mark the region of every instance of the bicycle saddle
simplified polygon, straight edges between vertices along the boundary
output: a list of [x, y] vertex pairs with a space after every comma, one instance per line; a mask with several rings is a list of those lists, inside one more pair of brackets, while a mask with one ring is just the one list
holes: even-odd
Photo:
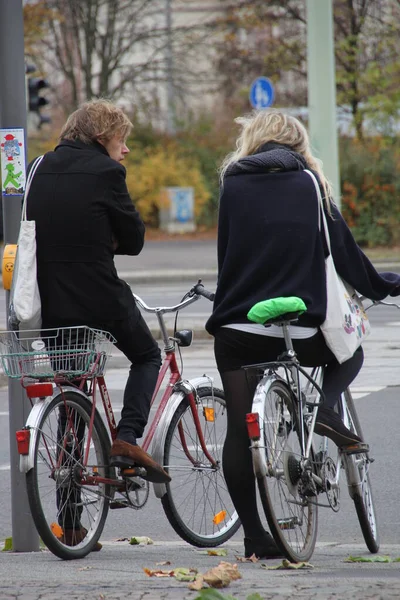
[[247, 317], [250, 321], [261, 324], [266, 325], [282, 321], [292, 321], [297, 320], [298, 316], [305, 312], [307, 308], [304, 302], [301, 298], [294, 296], [282, 297], [274, 298], [258, 302], [251, 308], [247, 315]]

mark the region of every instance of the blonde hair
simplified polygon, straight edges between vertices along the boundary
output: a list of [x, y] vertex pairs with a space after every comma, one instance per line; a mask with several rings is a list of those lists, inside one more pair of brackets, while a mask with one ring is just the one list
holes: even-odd
[[220, 169], [220, 179], [222, 184], [228, 167], [245, 156], [253, 155], [263, 144], [270, 142], [287, 145], [292, 150], [302, 155], [311, 169], [317, 173], [323, 187], [325, 200], [329, 213], [332, 200], [332, 186], [323, 173], [321, 161], [312, 155], [307, 131], [303, 124], [296, 118], [275, 109], [267, 110], [257, 110], [246, 116], [236, 118], [235, 122], [242, 126], [242, 130], [236, 142], [236, 150], [225, 157]]
[[96, 99], [83, 104], [69, 116], [60, 133], [60, 139], [78, 140], [89, 145], [100, 138], [107, 142], [115, 136], [120, 136], [124, 141], [134, 126], [124, 112], [110, 101], [105, 99]]

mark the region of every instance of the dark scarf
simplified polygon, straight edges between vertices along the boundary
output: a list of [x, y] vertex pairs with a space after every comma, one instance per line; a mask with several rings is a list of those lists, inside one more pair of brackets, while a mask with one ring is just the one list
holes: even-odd
[[287, 145], [269, 142], [263, 145], [257, 150], [255, 154], [248, 156], [242, 158], [238, 161], [229, 166], [226, 175], [233, 175], [241, 173], [267, 172], [271, 170], [287, 171], [302, 170], [309, 167], [306, 161], [302, 155], [294, 151]]

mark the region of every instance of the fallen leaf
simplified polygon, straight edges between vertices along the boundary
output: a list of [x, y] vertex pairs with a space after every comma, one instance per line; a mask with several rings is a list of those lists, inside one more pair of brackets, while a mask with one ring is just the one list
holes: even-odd
[[214, 567], [205, 573], [203, 576], [205, 582], [212, 587], [217, 588], [227, 587], [232, 580], [240, 579], [242, 577], [240, 573], [237, 568], [238, 565], [223, 561], [216, 567]]
[[12, 537], [9, 537], [5, 539], [4, 546], [2, 550], [3, 551], [12, 551], [13, 544], [12, 543]]
[[78, 569], [80, 571], [85, 571], [93, 569], [93, 567], [91, 566], [85, 566]]
[[235, 560], [236, 560], [243, 563], [246, 562], [250, 562], [255, 563], [259, 562], [259, 560], [254, 553], [253, 555], [247, 558], [245, 557], [239, 556], [235, 556]]
[[196, 579], [197, 571], [196, 569], [182, 568], [177, 568], [173, 570], [173, 575], [177, 581], [188, 581], [192, 582]]
[[136, 537], [131, 537], [129, 543], [132, 545], [137, 545], [141, 544], [146, 545], [150, 545], [154, 543], [152, 539], [148, 537], [144, 536], [134, 536]]
[[145, 568], [143, 568], [144, 572], [150, 577], [154, 576], [155, 577], [169, 577], [173, 576], [173, 570], [157, 570]]
[[171, 564], [171, 562], [169, 561], [162, 561], [160, 562], [155, 562], [156, 566], [166, 566]]
[[195, 578], [194, 582], [190, 583], [188, 586], [189, 589], [196, 591], [200, 591], [204, 586], [204, 580], [203, 575], [197, 575]]
[[113, 541], [119, 542], [128, 541], [129, 541], [129, 538], [125, 537], [120, 537], [122, 538], [118, 538]]
[[263, 564], [260, 567], [266, 570], [292, 569], [296, 570], [303, 569], [313, 569], [314, 567], [313, 565], [307, 562], [292, 563], [286, 559], [283, 559], [281, 564], [271, 566]]
[[204, 554], [212, 556], [227, 556], [227, 550], [223, 548], [220, 548], [216, 549], [210, 549], [197, 552], [200, 554]]
[[392, 559], [388, 556], [381, 556], [377, 555], [377, 556], [370, 557], [356, 556], [350, 556], [346, 559], [343, 561], [352, 563], [356, 562], [359, 563], [359, 562], [364, 563], [364, 562], [373, 563], [377, 562], [382, 563], [388, 563], [392, 562]]

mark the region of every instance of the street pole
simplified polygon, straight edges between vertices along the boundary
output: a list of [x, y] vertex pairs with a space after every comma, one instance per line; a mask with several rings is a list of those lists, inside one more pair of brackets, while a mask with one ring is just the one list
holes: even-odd
[[336, 93], [333, 19], [332, 0], [307, 0], [307, 45], [309, 129], [312, 148], [323, 163], [324, 172], [333, 186], [334, 199], [340, 207], [340, 188], [338, 143], [336, 117]]
[[166, 66], [167, 74], [166, 72], [167, 88], [167, 130], [171, 135], [175, 134], [176, 117], [175, 108], [175, 94], [173, 72], [174, 65], [172, 41], [172, 13], [171, 0], [165, 0], [167, 40], [166, 41]]
[[[22, 128], [25, 133], [25, 142], [22, 149], [26, 153], [26, 101], [23, 14], [22, 0], [0, 0], [0, 71], [1, 75], [0, 96], [0, 128]], [[12, 523], [12, 547], [15, 552], [39, 551], [39, 538], [32, 520], [26, 490], [25, 475], [19, 472], [19, 456], [16, 443], [15, 432], [23, 427], [30, 410], [29, 402], [18, 380], [9, 380], [9, 413]], [[18, 238], [23, 195], [6, 195], [2, 187], [3, 220], [4, 228], [4, 243], [16, 243]], [[7, 314], [9, 302], [9, 292], [6, 293]]]

